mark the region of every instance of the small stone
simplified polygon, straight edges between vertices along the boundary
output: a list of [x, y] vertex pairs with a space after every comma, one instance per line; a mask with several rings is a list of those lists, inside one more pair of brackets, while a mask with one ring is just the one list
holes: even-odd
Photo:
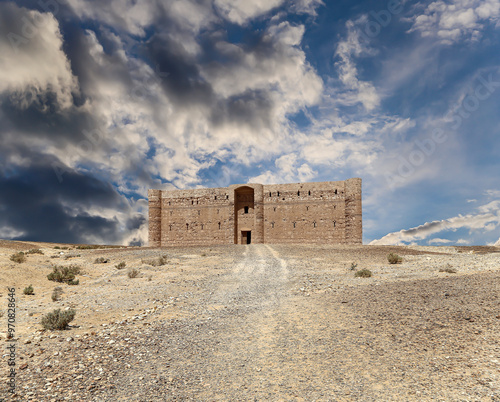
[[67, 342], [71, 342], [75, 339], [73, 337], [69, 337], [67, 338], [66, 339]]

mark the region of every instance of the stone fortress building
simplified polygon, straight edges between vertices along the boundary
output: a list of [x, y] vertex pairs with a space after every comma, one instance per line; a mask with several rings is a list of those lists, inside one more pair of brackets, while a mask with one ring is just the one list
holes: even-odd
[[343, 181], [270, 185], [252, 184], [231, 185], [225, 188], [205, 188], [201, 189], [164, 191], [160, 190], [149, 190], [149, 246], [155, 247], [166, 246], [267, 243], [362, 244], [362, 221], [361, 178], [353, 178]]

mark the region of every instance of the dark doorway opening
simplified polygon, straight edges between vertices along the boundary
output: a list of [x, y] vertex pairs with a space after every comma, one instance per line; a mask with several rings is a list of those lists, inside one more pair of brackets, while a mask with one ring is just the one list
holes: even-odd
[[251, 244], [251, 231], [242, 231], [241, 234], [241, 244]]

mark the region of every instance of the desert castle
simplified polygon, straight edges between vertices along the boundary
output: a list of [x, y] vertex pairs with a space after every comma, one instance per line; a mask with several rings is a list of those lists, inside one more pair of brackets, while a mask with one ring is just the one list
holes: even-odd
[[344, 181], [266, 185], [250, 183], [220, 188], [209, 188], [189, 190], [149, 190], [149, 246], [201, 245], [267, 243], [362, 244], [362, 223], [361, 178], [353, 178]]

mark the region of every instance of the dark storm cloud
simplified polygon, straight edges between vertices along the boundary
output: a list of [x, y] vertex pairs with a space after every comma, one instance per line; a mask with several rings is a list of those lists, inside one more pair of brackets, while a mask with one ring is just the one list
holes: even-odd
[[[202, 106], [209, 112], [209, 119], [215, 128], [228, 123], [236, 126], [240, 125], [259, 130], [272, 127], [273, 121], [272, 113], [275, 105], [271, 97], [272, 88], [249, 90], [237, 95], [224, 97], [216, 93], [202, 72], [215, 76], [218, 70], [236, 68], [244, 64], [244, 57], [250, 53], [257, 60], [257, 64], [277, 58], [277, 63], [272, 68], [278, 68], [279, 60], [283, 56], [278, 54], [273, 42], [265, 39], [266, 33], [260, 32], [247, 35], [238, 45], [242, 51], [229, 54], [218, 49], [217, 44], [225, 41], [224, 35], [217, 31], [215, 34], [205, 33], [200, 39], [202, 52], [195, 56], [186, 52], [182, 43], [177, 42], [162, 34], [153, 36], [146, 45], [148, 59], [157, 66], [158, 71], [166, 75], [168, 79], [162, 80], [162, 86], [169, 99], [178, 107], [184, 107], [188, 108]], [[274, 71], [262, 72], [272, 74]]]
[[237, 125], [244, 125], [257, 130], [271, 127], [273, 120], [272, 112], [274, 105], [272, 101], [269, 97], [267, 91], [246, 91], [244, 94], [232, 96], [219, 102], [218, 107], [212, 109], [211, 120], [214, 126], [223, 125], [229, 123]]
[[162, 85], [169, 99], [177, 106], [181, 107], [196, 104], [201, 104], [209, 107], [214, 100], [214, 96], [212, 88], [200, 75], [200, 70], [197, 58], [187, 53], [181, 44], [163, 35], [155, 35], [146, 45], [148, 57], [161, 73], [169, 78], [162, 81]]
[[[37, 155], [29, 167], [14, 166], [10, 165], [7, 169], [4, 165], [0, 173], [0, 208], [3, 212], [0, 216], [0, 227], [11, 227], [24, 233], [17, 240], [30, 240], [77, 243], [84, 242], [91, 236], [102, 240], [108, 243], [120, 242], [119, 225], [118, 219], [109, 219], [86, 212], [90, 207], [95, 209], [104, 208], [125, 208], [122, 198], [110, 184], [74, 171], [68, 170], [64, 175], [63, 183], [59, 182], [51, 166], [54, 158], [43, 155]], [[133, 217], [125, 224], [128, 230], [137, 229], [143, 221], [139, 218]]]
[[[43, 34], [34, 36], [15, 60], [9, 60], [13, 71], [20, 70], [10, 86], [0, 84], [0, 139], [0, 208], [4, 212], [0, 218], [0, 233], [23, 233], [21, 239], [34, 240], [84, 242], [88, 239], [102, 239], [103, 243], [139, 244], [147, 238], [145, 188], [156, 188], [162, 183], [178, 181], [177, 185], [196, 184], [201, 159], [213, 153], [216, 143], [230, 150], [234, 147], [232, 132], [255, 133], [276, 129], [277, 92], [284, 98], [291, 89], [279, 85], [296, 81], [293, 70], [290, 77], [276, 73], [283, 60], [289, 59], [287, 50], [300, 51], [279, 38], [274, 39], [268, 28], [249, 33], [231, 48], [222, 19], [214, 10], [212, 1], [144, 2], [136, 15], [131, 10], [137, 3], [110, 1], [84, 1], [61, 3], [57, 0], [59, 7], [54, 16], [42, 14], [47, 23], [39, 28]], [[12, 4], [13, 22], [6, 29], [19, 28], [20, 18], [31, 13]], [[39, 3], [23, 1], [22, 5], [45, 12]], [[157, 155], [155, 145], [160, 149], [172, 147], [172, 155]], [[94, 143], [88, 136], [89, 132], [99, 133]], [[253, 70], [246, 56], [258, 63]], [[304, 62], [287, 61], [296, 67]]]
[[0, 133], [12, 130], [23, 133], [24, 140], [30, 137], [42, 138], [59, 147], [63, 147], [69, 143], [77, 143], [85, 139], [84, 131], [90, 131], [99, 126], [99, 122], [90, 114], [77, 108], [73, 108], [62, 110], [58, 107], [56, 98], [53, 93], [47, 92], [40, 94], [36, 94], [28, 89], [22, 94], [18, 95], [24, 99], [28, 98], [33, 100], [28, 107], [23, 107], [16, 99], [16, 93], [4, 96], [0, 96], [0, 111], [2, 118], [3, 124], [0, 128]]

